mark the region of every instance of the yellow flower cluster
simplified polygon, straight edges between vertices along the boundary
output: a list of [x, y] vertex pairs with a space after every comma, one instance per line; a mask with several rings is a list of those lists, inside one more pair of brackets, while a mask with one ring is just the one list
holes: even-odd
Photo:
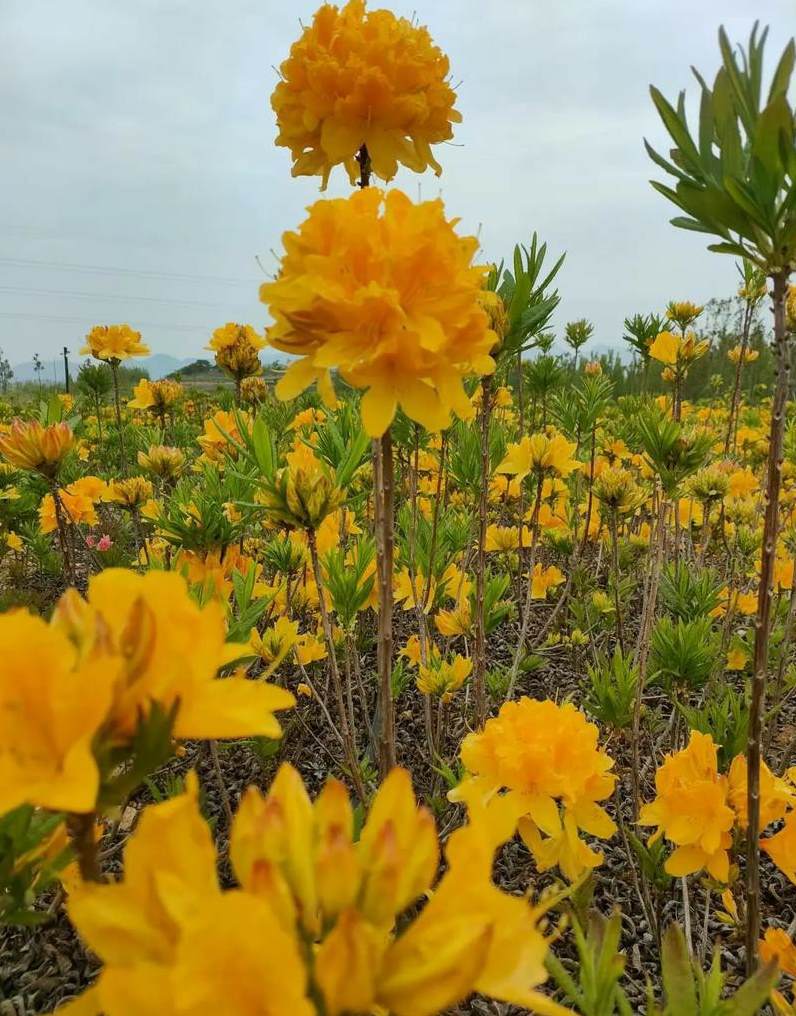
[[495, 367], [490, 352], [497, 338], [478, 299], [485, 271], [471, 264], [478, 244], [474, 237], [458, 237], [439, 200], [414, 204], [399, 190], [384, 192], [369, 188], [344, 199], [316, 202], [298, 231], [284, 235], [285, 253], [277, 280], [263, 285], [260, 291], [276, 322], [267, 332], [271, 346], [301, 358], [289, 367], [275, 389], [279, 398], [290, 399], [316, 381], [327, 403], [335, 400], [329, 371], [338, 369], [343, 379], [355, 387], [367, 389], [361, 406], [364, 427], [371, 436], [381, 436], [390, 424], [399, 404], [406, 414], [432, 432], [448, 427], [451, 412], [470, 419], [474, 411], [461, 383], [465, 375], [491, 373]]
[[580, 464], [574, 457], [576, 446], [574, 442], [570, 442], [560, 433], [553, 429], [548, 433], [537, 433], [523, 437], [520, 441], [509, 445], [503, 460], [496, 469], [497, 473], [515, 476], [520, 481], [532, 473], [543, 474], [550, 476], [566, 477], [580, 468]]
[[134, 389], [134, 398], [128, 401], [128, 408], [143, 410], [151, 409], [155, 413], [161, 416], [181, 398], [183, 393], [182, 385], [175, 381], [167, 379], [151, 382], [143, 377], [136, 385]]
[[199, 812], [197, 781], [190, 775], [185, 794], [147, 809], [125, 850], [125, 879], [115, 885], [83, 884], [69, 896], [69, 917], [105, 965], [94, 987], [60, 1013], [153, 1016], [219, 1012], [234, 1016], [315, 1016], [322, 1009], [326, 1016], [383, 1011], [399, 1016], [429, 1016], [456, 1004], [474, 990], [537, 1013], [561, 1016], [567, 1011], [534, 989], [547, 978], [544, 962], [548, 943], [537, 925], [543, 910], [497, 889], [490, 880], [494, 851], [514, 825], [496, 813], [476, 820], [451, 835], [446, 848], [447, 869], [421, 913], [397, 932], [395, 919], [430, 891], [438, 869], [439, 849], [432, 814], [416, 805], [408, 773], [396, 768], [380, 786], [358, 841], [353, 840], [354, 813], [343, 785], [330, 779], [313, 804], [293, 767], [282, 765], [267, 795], [251, 787], [243, 797], [231, 831], [230, 858], [240, 889], [220, 890], [211, 835]]
[[387, 182], [394, 177], [400, 163], [419, 173], [431, 166], [439, 176], [441, 168], [432, 155], [431, 146], [452, 138], [452, 124], [462, 119], [454, 107], [456, 96], [448, 82], [449, 66], [447, 57], [434, 45], [427, 30], [387, 10], [367, 11], [363, 0], [351, 0], [341, 9], [325, 3], [291, 49], [289, 58], [280, 66], [280, 78], [271, 99], [278, 126], [277, 145], [291, 149], [294, 175], [321, 175], [324, 189], [334, 166], [343, 164], [353, 185], [357, 178], [356, 154], [365, 145], [373, 173]]
[[518, 828], [542, 872], [558, 865], [565, 877], [573, 881], [602, 862], [603, 854], [590, 848], [579, 836], [579, 831], [601, 838], [610, 838], [616, 831], [615, 825], [599, 803], [612, 794], [616, 778], [610, 771], [614, 761], [598, 747], [599, 730], [570, 702], [560, 706], [551, 700], [539, 701], [525, 697], [504, 703], [497, 717], [488, 720], [483, 731], [466, 736], [461, 749], [462, 762], [470, 775], [448, 796], [469, 803], [490, 798], [503, 790], [519, 821]]
[[215, 353], [215, 359], [218, 366], [226, 370], [238, 381], [259, 374], [261, 370], [259, 353], [266, 345], [265, 339], [251, 326], [234, 323], [228, 323], [214, 331], [210, 342], [207, 348]]
[[141, 334], [126, 324], [118, 325], [100, 325], [93, 327], [86, 337], [86, 342], [80, 351], [81, 355], [89, 354], [101, 360], [112, 363], [118, 363], [129, 358], [149, 355], [150, 349], [141, 340]]
[[173, 573], [150, 572], [144, 575], [120, 569], [108, 569], [89, 580], [87, 600], [71, 589], [60, 599], [50, 623], [22, 611], [0, 614], [0, 654], [5, 662], [0, 672], [0, 813], [24, 803], [73, 812], [92, 811], [100, 783], [100, 769], [95, 754], [129, 743], [141, 721], [156, 704], [163, 712], [175, 711], [173, 734], [179, 738], [278, 736], [280, 731], [272, 712], [292, 706], [294, 698], [283, 689], [237, 676], [216, 680], [218, 669], [245, 654], [245, 646], [225, 643], [226, 627], [223, 607], [211, 602], [201, 609], [190, 597], [183, 578]]
[[44, 426], [36, 420], [26, 421], [16, 418], [12, 422], [9, 428], [0, 431], [0, 455], [10, 465], [20, 469], [38, 472], [49, 478], [54, 477], [62, 461], [75, 444], [74, 434], [68, 424], [64, 422]]
[[706, 869], [717, 880], [726, 882], [729, 874], [729, 848], [732, 840], [731, 832], [735, 819], [728, 797], [728, 779], [718, 773], [717, 748], [710, 736], [692, 730], [687, 748], [668, 756], [656, 773], [656, 799], [643, 807], [639, 818], [640, 824], [657, 826], [650, 843], [664, 835], [675, 844], [675, 849], [666, 862], [666, 871], [673, 876], [683, 876]]

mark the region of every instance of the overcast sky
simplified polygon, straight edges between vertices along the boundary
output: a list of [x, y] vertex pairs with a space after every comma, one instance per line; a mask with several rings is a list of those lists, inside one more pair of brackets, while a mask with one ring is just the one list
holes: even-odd
[[[0, 0], [3, 52], [0, 73], [0, 346], [14, 364], [39, 354], [49, 360], [65, 343], [75, 354], [91, 324], [127, 321], [141, 330], [153, 352], [199, 356], [213, 328], [231, 319], [264, 326], [268, 318], [257, 296], [258, 281], [273, 270], [282, 232], [300, 222], [304, 207], [319, 197], [317, 178], [291, 179], [288, 150], [274, 148], [275, 127], [269, 101], [278, 66], [316, 6], [301, 0]], [[652, 168], [641, 144], [644, 135], [659, 147], [666, 144], [647, 90], [652, 81], [672, 98], [682, 86], [695, 101], [692, 63], [712, 79], [718, 63], [716, 29], [722, 21], [734, 39], [745, 39], [754, 16], [771, 24], [770, 67], [793, 27], [793, 0], [667, 0], [406, 0], [393, 8], [428, 25], [436, 42], [449, 54], [463, 118], [453, 144], [436, 150], [444, 169], [441, 179], [401, 171], [395, 182], [413, 196], [442, 197], [468, 232], [480, 231], [485, 257], [498, 260], [536, 229], [554, 253], [568, 252], [560, 278], [562, 301], [556, 324], [584, 316], [594, 320], [596, 345], [620, 345], [623, 318], [630, 313], [662, 308], [670, 297], [701, 300], [731, 292], [737, 284], [732, 259], [705, 251], [705, 239], [669, 226], [673, 209], [648, 186]], [[340, 169], [329, 194], [348, 191]]]

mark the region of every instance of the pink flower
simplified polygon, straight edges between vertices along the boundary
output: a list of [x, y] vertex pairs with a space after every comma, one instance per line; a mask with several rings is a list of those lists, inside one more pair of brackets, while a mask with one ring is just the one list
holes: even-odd
[[103, 552], [109, 550], [113, 546], [113, 542], [108, 534], [104, 534], [96, 544], [97, 550]]
[[95, 537], [92, 535], [88, 535], [85, 539], [85, 545], [90, 549], [95, 548], [97, 542]]

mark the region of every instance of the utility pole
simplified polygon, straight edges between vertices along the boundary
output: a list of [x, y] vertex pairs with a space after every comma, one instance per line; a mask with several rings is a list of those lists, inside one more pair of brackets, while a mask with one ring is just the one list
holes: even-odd
[[63, 348], [64, 368], [65, 376], [65, 390], [68, 395], [70, 391], [70, 378], [68, 357], [69, 351], [65, 345]]

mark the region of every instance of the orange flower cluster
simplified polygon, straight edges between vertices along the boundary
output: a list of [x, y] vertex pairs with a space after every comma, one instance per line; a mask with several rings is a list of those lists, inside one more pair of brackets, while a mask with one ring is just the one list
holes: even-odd
[[127, 323], [118, 325], [100, 325], [93, 327], [86, 337], [86, 342], [80, 351], [81, 355], [89, 354], [98, 359], [113, 363], [122, 361], [132, 357], [149, 355], [150, 349], [141, 340], [140, 332], [133, 330]]
[[496, 718], [488, 720], [482, 732], [469, 734], [462, 743], [461, 758], [470, 775], [449, 795], [452, 800], [483, 801], [506, 789], [518, 814], [518, 828], [542, 872], [558, 865], [567, 879], [574, 880], [603, 861], [603, 854], [590, 848], [579, 836], [579, 831], [601, 838], [610, 838], [617, 828], [599, 803], [612, 794], [616, 778], [610, 771], [614, 761], [598, 747], [598, 728], [570, 703], [560, 706], [551, 700], [539, 701], [527, 697], [505, 703]]
[[717, 747], [710, 736], [692, 730], [688, 746], [679, 752], [669, 755], [656, 773], [656, 799], [642, 808], [639, 821], [644, 825], [654, 825], [658, 827], [651, 838], [651, 843], [664, 835], [675, 844], [675, 850], [666, 861], [665, 870], [672, 876], [685, 876], [705, 869], [718, 880], [726, 883], [729, 873], [729, 850], [732, 840], [731, 831], [736, 818], [728, 798], [728, 779], [717, 771]]
[[485, 271], [471, 263], [479, 242], [473, 237], [459, 237], [439, 200], [414, 204], [402, 192], [367, 189], [343, 199], [316, 202], [298, 231], [284, 234], [285, 253], [278, 279], [261, 287], [261, 299], [269, 306], [276, 323], [267, 331], [271, 346], [301, 358], [290, 366], [275, 390], [281, 399], [291, 399], [316, 381], [327, 403], [335, 400], [329, 371], [336, 368], [353, 387], [368, 389], [362, 400], [363, 425], [371, 436], [380, 436], [388, 428], [398, 407], [428, 430], [437, 431], [449, 425], [451, 412], [470, 419], [474, 411], [461, 382], [466, 375], [491, 373], [495, 366], [490, 352], [498, 339], [478, 299]]
[[0, 454], [10, 465], [20, 469], [38, 472], [49, 478], [53, 478], [64, 458], [75, 444], [74, 434], [68, 424], [64, 422], [44, 426], [36, 420], [26, 421], [16, 418], [5, 432], [0, 432]]
[[328, 4], [321, 7], [280, 68], [281, 79], [270, 100], [277, 116], [278, 134], [275, 144], [291, 149], [294, 175], [321, 175], [324, 190], [333, 167], [343, 164], [353, 185], [357, 177], [356, 154], [366, 145], [373, 172], [387, 182], [395, 176], [399, 163], [419, 173], [431, 166], [438, 175], [442, 170], [432, 154], [431, 146], [452, 138], [452, 124], [462, 118], [453, 107], [457, 96], [448, 83], [449, 65], [447, 57], [434, 45], [427, 30], [386, 10], [367, 12], [363, 0], [350, 0], [342, 10]]

